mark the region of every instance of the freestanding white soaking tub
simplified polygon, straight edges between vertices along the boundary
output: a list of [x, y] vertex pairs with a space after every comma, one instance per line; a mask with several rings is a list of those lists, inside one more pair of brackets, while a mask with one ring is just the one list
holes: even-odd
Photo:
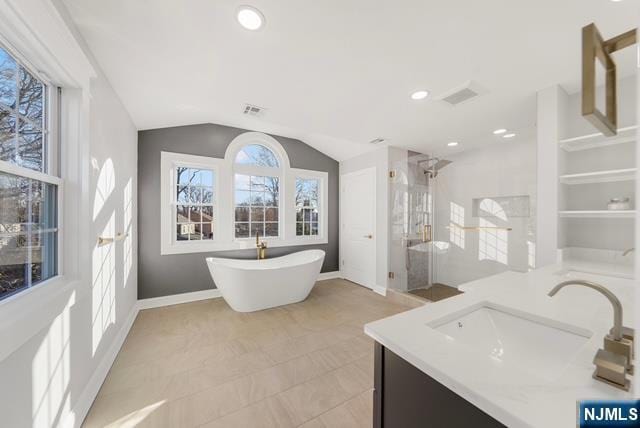
[[253, 260], [231, 259], [210, 257], [206, 259], [211, 276], [226, 302], [235, 310], [241, 312], [250, 312], [298, 302], [307, 298], [317, 279], [326, 253], [321, 250], [307, 250], [275, 258], [260, 260]]

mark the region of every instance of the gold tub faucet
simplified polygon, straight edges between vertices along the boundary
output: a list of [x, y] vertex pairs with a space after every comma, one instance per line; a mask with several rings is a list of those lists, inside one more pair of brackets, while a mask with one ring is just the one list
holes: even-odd
[[260, 235], [258, 231], [256, 231], [256, 238], [257, 258], [258, 260], [265, 259], [266, 257], [266, 253], [267, 245], [265, 241], [260, 241]]

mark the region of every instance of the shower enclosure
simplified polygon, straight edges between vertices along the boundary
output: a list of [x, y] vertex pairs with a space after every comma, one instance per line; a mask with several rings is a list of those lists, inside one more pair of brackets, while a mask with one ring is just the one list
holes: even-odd
[[517, 192], [519, 183], [502, 185], [499, 175], [493, 178], [477, 169], [476, 159], [464, 155], [444, 158], [394, 148], [389, 151], [390, 180], [389, 185], [390, 207], [390, 235], [389, 244], [390, 264], [389, 287], [395, 291], [413, 294], [428, 300], [437, 301], [460, 293], [459, 286], [474, 280], [509, 270], [524, 271], [533, 267], [535, 244], [533, 240], [533, 223], [530, 214], [533, 197], [530, 190], [521, 194]]

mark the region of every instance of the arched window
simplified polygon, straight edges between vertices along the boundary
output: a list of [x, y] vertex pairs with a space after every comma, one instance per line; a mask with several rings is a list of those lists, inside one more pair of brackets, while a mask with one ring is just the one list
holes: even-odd
[[283, 167], [289, 163], [283, 149], [276, 140], [264, 134], [258, 133], [246, 133], [236, 138], [228, 150], [233, 150], [227, 155], [233, 155], [234, 199], [234, 239], [252, 238], [257, 235], [268, 238], [278, 238], [281, 234], [281, 190], [284, 179]]
[[329, 180], [327, 172], [292, 168], [285, 148], [274, 138], [261, 132], [245, 132], [235, 137], [227, 147], [224, 158], [217, 158], [168, 152], [162, 152], [161, 160], [162, 206], [161, 215], [162, 221], [161, 254], [175, 254], [253, 248], [257, 234], [268, 242], [269, 247], [276, 247], [328, 243], [328, 201]]
[[250, 144], [243, 147], [236, 156], [235, 161], [236, 164], [245, 165], [251, 165], [256, 166], [277, 168], [279, 167], [279, 163], [275, 154], [268, 148], [259, 144]]

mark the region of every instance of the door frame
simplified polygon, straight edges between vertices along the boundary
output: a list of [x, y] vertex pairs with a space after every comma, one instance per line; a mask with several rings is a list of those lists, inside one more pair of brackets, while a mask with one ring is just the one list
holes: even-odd
[[339, 268], [342, 278], [346, 279], [344, 269], [344, 241], [342, 238], [345, 236], [344, 231], [344, 226], [342, 221], [344, 217], [344, 178], [347, 178], [368, 173], [372, 173], [373, 179], [373, 193], [372, 191], [374, 209], [373, 212], [373, 234], [374, 264], [374, 269], [371, 282], [370, 284], [358, 284], [375, 291], [377, 288], [377, 261], [378, 251], [377, 246], [378, 242], [377, 223], [377, 168], [372, 166], [345, 173], [340, 173], [339, 192]]

